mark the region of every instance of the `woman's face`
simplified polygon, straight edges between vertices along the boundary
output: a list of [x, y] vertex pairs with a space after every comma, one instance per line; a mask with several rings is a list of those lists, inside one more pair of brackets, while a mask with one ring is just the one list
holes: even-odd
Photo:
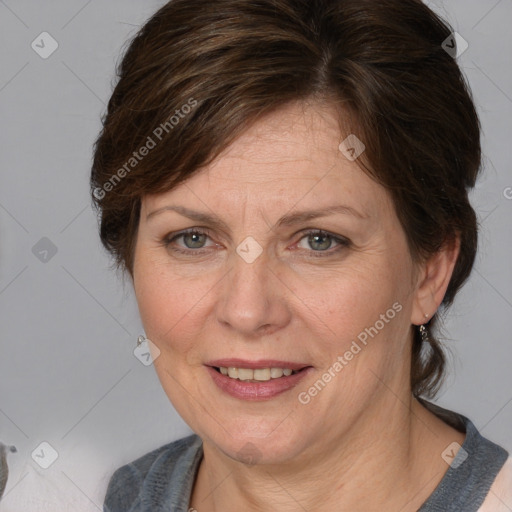
[[[410, 326], [416, 287], [416, 272], [389, 194], [350, 161], [338, 147], [342, 141], [333, 109], [293, 104], [259, 121], [211, 164], [173, 191], [143, 198], [133, 270], [135, 291], [147, 337], [161, 350], [154, 364], [164, 390], [180, 415], [204, 441], [232, 458], [267, 463], [303, 460], [329, 450], [342, 438], [378, 416], [379, 423], [396, 403], [401, 390], [408, 391]], [[224, 376], [212, 367], [230, 366], [247, 370], [238, 373], [245, 381]], [[280, 376], [279, 367], [304, 369], [297, 374]], [[191, 218], [190, 212], [217, 220]], [[182, 234], [191, 227], [202, 234]], [[326, 211], [313, 217], [306, 212]], [[246, 372], [252, 367], [261, 371]]]

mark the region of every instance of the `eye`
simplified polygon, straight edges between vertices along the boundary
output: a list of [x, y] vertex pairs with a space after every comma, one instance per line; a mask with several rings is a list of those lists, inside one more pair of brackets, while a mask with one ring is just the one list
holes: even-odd
[[[325, 255], [331, 255], [338, 252], [349, 245], [349, 241], [345, 238], [336, 236], [321, 230], [311, 230], [306, 232], [299, 242], [306, 239], [306, 243], [313, 249], [312, 253], [328, 253]], [[332, 247], [334, 241], [338, 246], [334, 250], [326, 251]], [[324, 256], [324, 254], [314, 254], [314, 256]]]
[[[191, 252], [201, 252], [198, 250], [205, 248], [204, 244], [209, 237], [209, 232], [196, 229], [189, 229], [191, 230], [184, 231], [174, 235], [168, 235], [162, 242], [165, 247], [174, 251], [187, 254]], [[171, 247], [178, 239], [183, 239], [184, 246]]]
[[[189, 254], [195, 253], [200, 254], [209, 247], [214, 247], [219, 245], [214, 243], [209, 246], [205, 245], [210, 236], [209, 231], [195, 228], [190, 229], [176, 234], [170, 234], [162, 240], [162, 245], [168, 249], [178, 253]], [[349, 246], [350, 242], [346, 238], [333, 235], [327, 232], [318, 229], [305, 232], [297, 244], [300, 248], [301, 240], [305, 240], [309, 247], [301, 247], [309, 252], [312, 257], [318, 257], [329, 256], [337, 253], [344, 248]], [[177, 241], [182, 239], [184, 245], [178, 245]], [[332, 250], [333, 243], [339, 245]]]

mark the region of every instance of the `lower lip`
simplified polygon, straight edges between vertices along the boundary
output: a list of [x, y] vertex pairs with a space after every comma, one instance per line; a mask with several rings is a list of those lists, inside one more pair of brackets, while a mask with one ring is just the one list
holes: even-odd
[[255, 401], [261, 401], [270, 399], [279, 395], [295, 387], [313, 368], [311, 367], [306, 368], [295, 374], [261, 382], [249, 382], [231, 378], [223, 375], [211, 366], [206, 368], [215, 383], [220, 389], [233, 397], [244, 400]]

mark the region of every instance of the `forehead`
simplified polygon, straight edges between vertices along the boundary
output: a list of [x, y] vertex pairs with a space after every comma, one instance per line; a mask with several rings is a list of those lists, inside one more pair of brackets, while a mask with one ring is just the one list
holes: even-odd
[[384, 189], [362, 171], [356, 162], [348, 160], [338, 148], [343, 139], [336, 111], [325, 104], [292, 103], [259, 119], [226, 149], [209, 165], [201, 169], [185, 182], [167, 193], [145, 197], [146, 208], [152, 209], [164, 206], [170, 200], [179, 199], [194, 203], [234, 208], [241, 202], [246, 208], [251, 199], [259, 208], [267, 206], [271, 208], [281, 205], [291, 209], [296, 203], [298, 208], [332, 204], [340, 201], [358, 208], [371, 216], [380, 214], [382, 209], [388, 208], [390, 199]]

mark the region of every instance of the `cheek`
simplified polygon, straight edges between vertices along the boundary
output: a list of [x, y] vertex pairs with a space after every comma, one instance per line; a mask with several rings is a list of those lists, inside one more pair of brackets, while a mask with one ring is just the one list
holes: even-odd
[[136, 262], [134, 269], [134, 287], [139, 310], [142, 322], [146, 331], [146, 336], [159, 346], [161, 351], [175, 351], [182, 352], [186, 350], [190, 344], [191, 337], [197, 336], [204, 323], [199, 321], [200, 316], [204, 313], [204, 306], [208, 300], [208, 293], [215, 286], [215, 280], [205, 277], [184, 277], [173, 272], [169, 265], [142, 255]]
[[355, 260], [341, 271], [326, 273], [323, 277], [321, 272], [317, 272], [309, 280], [298, 276], [294, 278], [294, 295], [301, 299], [298, 303], [304, 312], [310, 311], [309, 317], [320, 319], [319, 327], [322, 325], [334, 335], [344, 338], [355, 335], [370, 322], [374, 322], [391, 307], [393, 303], [403, 297], [400, 281], [396, 278], [390, 264], [384, 261], [378, 261], [378, 257], [366, 257]]
[[310, 322], [309, 328], [320, 343], [314, 349], [315, 358], [329, 369], [341, 355], [344, 379], [338, 379], [338, 385], [342, 387], [348, 395], [358, 395], [365, 380], [369, 384], [374, 384], [374, 377], [366, 368], [370, 367], [380, 375], [386, 367], [391, 370], [399, 359], [395, 356], [401, 352], [408, 328], [407, 313], [407, 291], [404, 279], [392, 266], [391, 262], [382, 261], [379, 265], [374, 261], [365, 265], [361, 260], [357, 267], [337, 275], [329, 281], [330, 287], [329, 293], [322, 295], [317, 288], [310, 288], [309, 304], [320, 320]]
[[134, 289], [142, 322], [146, 331], [146, 336], [159, 345], [164, 334], [170, 330], [179, 317], [185, 313], [180, 310], [184, 307], [184, 303], [179, 301], [175, 283], [169, 278], [168, 273], [141, 250], [141, 254], [136, 258], [134, 266]]

